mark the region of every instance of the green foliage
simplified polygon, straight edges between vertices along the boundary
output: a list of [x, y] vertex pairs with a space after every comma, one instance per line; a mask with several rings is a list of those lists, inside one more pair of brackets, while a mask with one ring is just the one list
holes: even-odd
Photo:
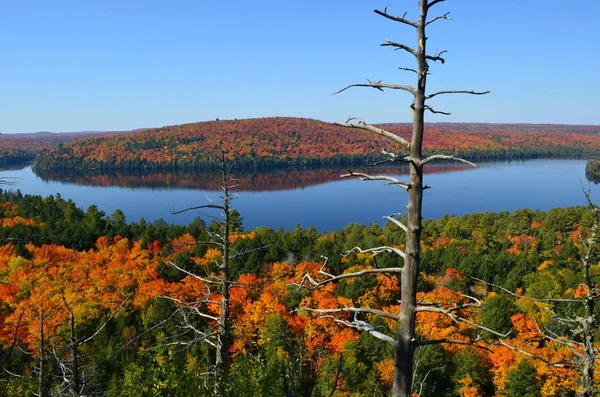
[[[461, 350], [451, 359], [454, 367], [452, 376], [452, 380], [455, 385], [458, 385], [458, 380], [462, 379], [469, 375], [473, 381], [483, 392], [485, 396], [490, 396], [494, 395], [494, 391], [491, 374], [490, 375], [489, 369], [490, 365], [482, 360], [474, 348], [466, 348]], [[458, 390], [454, 392], [458, 395]]]
[[509, 373], [505, 384], [506, 388], [506, 397], [537, 397], [541, 396], [541, 390], [542, 382], [537, 376], [537, 372], [534, 366], [527, 359], [523, 359], [513, 371]]
[[441, 345], [432, 345], [418, 349], [415, 355], [415, 363], [416, 373], [414, 379], [414, 392], [421, 391], [421, 397], [449, 396], [454, 392], [451, 381], [451, 372], [450, 361], [444, 349]]
[[[517, 309], [513, 297], [506, 294], [500, 294], [487, 298], [482, 308], [483, 324], [486, 327], [502, 334], [508, 334], [512, 329], [512, 325], [510, 321], [511, 316], [516, 313]], [[484, 331], [484, 337], [489, 338], [497, 338], [497, 336], [487, 331]]]

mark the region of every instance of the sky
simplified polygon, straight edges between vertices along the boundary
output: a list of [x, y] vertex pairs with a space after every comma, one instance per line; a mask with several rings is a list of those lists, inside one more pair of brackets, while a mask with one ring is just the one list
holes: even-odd
[[[373, 9], [388, 6], [389, 13], [417, 18], [416, 0], [305, 0], [299, 1], [245, 0], [139, 0], [67, 1], [13, 0], [0, 3], [0, 133], [126, 130], [208, 120], [278, 116], [305, 117], [327, 121], [344, 121], [351, 115], [373, 122], [410, 122], [409, 93], [358, 88], [333, 96], [337, 89], [369, 79], [404, 84], [414, 84], [415, 75], [398, 69], [415, 65], [410, 55], [379, 46], [385, 38], [415, 46], [415, 30], [373, 14]], [[430, 104], [437, 109], [452, 112], [451, 116], [427, 115], [427, 122], [551, 123], [600, 125], [600, 42], [600, 0], [569, 2], [562, 0], [447, 0], [431, 9], [432, 17], [449, 11], [452, 21], [443, 20], [430, 26], [428, 45], [431, 51], [447, 49], [445, 65], [435, 64], [427, 84], [430, 91], [445, 89], [492, 90], [490, 95], [480, 97], [455, 95], [437, 98]]]

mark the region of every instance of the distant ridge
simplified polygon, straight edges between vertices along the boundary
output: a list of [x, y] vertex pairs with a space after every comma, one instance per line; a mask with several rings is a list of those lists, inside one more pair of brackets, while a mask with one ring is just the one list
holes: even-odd
[[[372, 133], [359, 129], [351, 129], [313, 119], [285, 117], [230, 120], [217, 120], [138, 130], [134, 132], [78, 140], [45, 150], [36, 158], [35, 166], [45, 168], [116, 169], [189, 169], [211, 167], [210, 159], [224, 149], [240, 166], [255, 167], [352, 164], [376, 161], [381, 158], [381, 149], [397, 150]], [[474, 159], [517, 159], [537, 157], [578, 157], [600, 154], [600, 126], [579, 126], [520, 124], [509, 124], [430, 123], [426, 125], [425, 150], [431, 153], [440, 152], [458, 155]], [[381, 124], [380, 126], [408, 139], [410, 135], [411, 124]]]

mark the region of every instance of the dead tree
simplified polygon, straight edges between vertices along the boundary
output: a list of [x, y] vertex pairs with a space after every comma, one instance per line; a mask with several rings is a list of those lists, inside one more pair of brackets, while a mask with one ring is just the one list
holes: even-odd
[[[592, 274], [590, 269], [600, 261], [600, 208], [591, 202], [590, 191], [585, 193], [592, 216], [593, 221], [588, 237], [580, 236], [581, 252], [581, 266], [583, 282], [579, 285], [583, 286], [583, 292], [581, 297], [567, 298], [534, 298], [518, 294], [500, 286], [475, 278], [474, 279], [519, 299], [528, 300], [548, 305], [544, 308], [552, 313], [552, 318], [567, 329], [569, 336], [559, 335], [546, 327], [537, 326], [542, 339], [569, 347], [574, 356], [573, 360], [550, 361], [534, 353], [517, 348], [503, 340], [499, 339], [500, 344], [528, 357], [541, 361], [551, 366], [570, 369], [579, 373], [579, 388], [577, 396], [582, 397], [590, 397], [597, 396], [599, 391], [594, 382], [594, 374], [596, 367], [596, 362], [599, 352], [595, 344], [595, 335], [599, 328], [599, 323], [595, 312], [596, 302], [600, 297], [600, 289], [593, 279], [599, 274]], [[557, 304], [565, 304], [576, 310], [569, 315], [558, 315], [552, 307]]]
[[[416, 67], [400, 68], [414, 74], [416, 78], [416, 86], [396, 84], [370, 80], [362, 84], [352, 84], [336, 92], [340, 93], [352, 87], [367, 87], [383, 91], [387, 89], [408, 92], [412, 97], [411, 109], [413, 121], [410, 141], [374, 125], [370, 125], [358, 117], [351, 117], [342, 125], [352, 128], [365, 130], [387, 138], [403, 152], [401, 153], [382, 151], [387, 161], [407, 163], [409, 167], [409, 180], [405, 182], [389, 176], [351, 172], [341, 177], [356, 177], [366, 180], [382, 180], [408, 191], [408, 199], [406, 224], [394, 215], [385, 217], [390, 222], [404, 231], [406, 235], [405, 250], [387, 246], [364, 249], [357, 247], [352, 251], [377, 255], [385, 252], [397, 255], [399, 264], [395, 267], [383, 269], [374, 269], [336, 276], [327, 273], [325, 281], [319, 282], [312, 280], [312, 287], [346, 278], [359, 277], [365, 274], [383, 273], [401, 276], [401, 306], [399, 314], [392, 316], [398, 323], [397, 332], [394, 338], [380, 332], [365, 322], [355, 320], [345, 324], [367, 332], [392, 345], [395, 351], [395, 368], [392, 395], [408, 397], [412, 394], [414, 350], [420, 345], [450, 341], [430, 341], [416, 342], [415, 337], [415, 319], [417, 311], [422, 310], [435, 311], [456, 317], [457, 308], [417, 307], [417, 281], [421, 259], [422, 202], [423, 191], [426, 187], [423, 182], [423, 169], [426, 164], [435, 160], [453, 160], [473, 164], [465, 160], [450, 155], [438, 154], [423, 158], [424, 116], [426, 111], [436, 114], [449, 115], [450, 113], [434, 109], [428, 102], [441, 95], [456, 94], [482, 95], [490, 91], [479, 92], [464, 90], [444, 90], [428, 94], [426, 90], [427, 79], [430, 74], [430, 63], [435, 62], [445, 63], [444, 52], [428, 53], [426, 30], [429, 25], [440, 20], [449, 20], [448, 12], [430, 18], [432, 8], [446, 0], [421, 0], [418, 5], [419, 15], [417, 20], [409, 20], [406, 13], [401, 16], [391, 15], [387, 9], [373, 11], [378, 15], [416, 30], [416, 48], [387, 39], [381, 45], [410, 55], [416, 60]], [[351, 308], [356, 313], [366, 313], [391, 318], [389, 314], [370, 309]], [[475, 301], [468, 305], [476, 305]]]
[[[219, 233], [210, 233], [211, 240], [197, 243], [219, 248], [222, 253], [222, 258], [216, 265], [216, 271], [204, 275], [200, 275], [182, 268], [175, 262], [168, 263], [173, 267], [181, 272], [198, 280], [203, 284], [205, 291], [199, 291], [200, 298], [193, 302], [185, 302], [169, 297], [164, 297], [173, 301], [178, 305], [177, 312], [181, 317], [183, 333], [193, 336], [189, 338], [181, 338], [172, 344], [181, 345], [191, 345], [201, 342], [207, 343], [215, 349], [215, 360], [211, 370], [201, 375], [213, 378], [213, 389], [214, 395], [221, 396], [225, 394], [225, 384], [229, 370], [231, 360], [229, 350], [231, 343], [231, 322], [229, 309], [230, 291], [235, 285], [231, 275], [231, 262], [237, 257], [245, 253], [239, 252], [234, 252], [231, 247], [230, 236], [232, 232], [232, 218], [233, 210], [231, 204], [234, 197], [231, 191], [236, 187], [231, 177], [231, 167], [223, 151], [218, 161], [220, 168], [221, 203], [204, 205], [192, 207], [179, 211], [171, 211], [175, 214], [194, 210], [211, 209], [219, 210], [223, 216]], [[219, 305], [220, 313], [217, 317], [207, 311], [207, 305]], [[196, 326], [198, 318], [207, 322], [206, 326], [200, 327]], [[214, 299], [214, 292], [220, 293], [219, 299]]]
[[[69, 332], [69, 341], [66, 345], [58, 349], [52, 346], [52, 353], [57, 369], [58, 377], [61, 381], [60, 384], [55, 385], [55, 390], [58, 395], [85, 396], [91, 394], [90, 383], [87, 378], [82, 360], [81, 347], [87, 344], [96, 338], [102, 331], [115, 317], [121, 311], [128, 299], [125, 299], [109, 317], [97, 329], [92, 335], [85, 337], [78, 336], [75, 316], [73, 310], [69, 305], [63, 295], [63, 302], [70, 315], [68, 324]], [[94, 379], [93, 375], [89, 375], [89, 378]], [[65, 354], [68, 358], [64, 358]]]

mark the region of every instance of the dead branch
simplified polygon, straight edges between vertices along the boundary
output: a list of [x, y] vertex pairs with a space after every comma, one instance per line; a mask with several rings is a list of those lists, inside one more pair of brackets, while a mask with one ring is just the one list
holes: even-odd
[[329, 309], [319, 309], [300, 307], [296, 310], [300, 311], [304, 311], [322, 314], [347, 312], [352, 313], [360, 313], [371, 314], [382, 317], [397, 321], [399, 321], [400, 317], [380, 310], [368, 308], [345, 307], [341, 308]]
[[483, 341], [479, 337], [473, 340], [458, 340], [446, 338], [442, 339], [415, 341], [415, 346], [419, 347], [423, 346], [439, 344], [455, 344], [472, 346], [490, 352], [494, 352], [486, 346], [484, 346], [477, 343]]
[[477, 167], [476, 164], [464, 159], [457, 157], [453, 155], [432, 155], [422, 160], [420, 163], [422, 165], [435, 160], [449, 160], [461, 162], [472, 166], [473, 167]]
[[396, 16], [391, 15], [387, 13], [387, 6], [386, 8], [385, 6], [384, 11], [382, 11], [375, 9], [374, 12], [379, 15], [391, 20], [405, 24], [411, 26], [415, 28], [418, 26], [418, 23], [416, 22], [405, 18], [407, 14], [406, 11], [402, 17]]
[[181, 272], [188, 275], [193, 277], [202, 282], [208, 284], [214, 284], [219, 285], [222, 283], [219, 281], [212, 280], [205, 278], [201, 277], [194, 273], [188, 271], [180, 267], [173, 262], [169, 260], [168, 264], [176, 269]]
[[425, 99], [428, 100], [435, 97], [439, 95], [452, 94], [460, 94], [481, 95], [485, 95], [490, 93], [492, 91], [483, 91], [463, 90], [446, 90], [442, 91], [439, 91], [432, 94], [427, 95]]
[[403, 85], [390, 83], [386, 83], [379, 81], [375, 81], [367, 80], [367, 84], [355, 84], [349, 85], [333, 93], [335, 95], [347, 90], [347, 89], [355, 87], [368, 87], [377, 89], [383, 91], [385, 88], [405, 91], [415, 95], [416, 90], [412, 87], [407, 85]]
[[395, 42], [388, 39], [384, 39], [384, 43], [380, 44], [380, 46], [385, 47], [394, 47], [394, 51], [401, 50], [405, 51], [411, 54], [415, 57], [417, 57], [417, 51], [410, 47], [404, 44]]
[[399, 162], [410, 163], [412, 162], [410, 158], [410, 156], [406, 155], [407, 156], [402, 156], [392, 152], [389, 152], [384, 149], [382, 149], [382, 153], [383, 155], [388, 157], [390, 161]]
[[374, 256], [384, 252], [389, 253], [395, 253], [405, 259], [405, 253], [398, 248], [393, 247], [389, 246], [379, 246], [381, 247], [376, 247], [364, 250], [359, 247], [355, 247], [351, 249], [344, 252], [341, 256], [348, 256], [354, 253], [358, 253], [363, 254], [368, 253], [372, 253]]
[[[344, 123], [334, 123], [332, 124], [350, 128], [356, 128], [365, 130], [373, 132], [381, 136], [388, 138], [404, 147], [408, 150], [410, 147], [410, 142], [402, 138], [397, 135], [377, 127], [367, 124], [363, 119], [356, 117], [351, 117]], [[351, 124], [354, 120], [358, 123]]]
[[499, 339], [499, 344], [519, 353], [543, 362], [547, 364], [555, 367], [572, 369], [573, 368], [578, 368], [579, 364], [575, 362], [566, 360], [552, 361], [546, 359], [540, 356], [535, 354], [518, 348], [507, 343], [503, 339]]
[[402, 223], [402, 222], [395, 218], [393, 217], [401, 214], [398, 213], [396, 214], [392, 214], [389, 216], [384, 216], [383, 218], [394, 224], [399, 227], [405, 232], [408, 232], [408, 227]]
[[78, 346], [79, 345], [82, 345], [89, 342], [90, 341], [94, 338], [105, 328], [109, 321], [110, 321], [118, 314], [125, 304], [129, 299], [129, 297], [126, 298], [126, 299], [122, 301], [120, 305], [117, 308], [114, 313], [112, 313], [106, 321], [90, 336], [89, 337], [82, 340], [76, 342]]
[[[318, 273], [327, 277], [325, 280], [319, 281], [314, 280], [309, 273], [305, 274], [300, 283], [293, 283], [289, 284], [298, 287], [298, 289], [303, 288], [315, 289], [326, 284], [344, 279], [360, 277], [361, 276], [371, 274], [388, 274], [390, 273], [401, 274], [402, 270], [402, 267], [385, 268], [366, 269], [359, 271], [336, 276], [332, 274], [328, 273], [323, 270], [327, 261], [326, 260]], [[307, 281], [310, 286], [304, 285]]]
[[438, 307], [417, 307], [416, 310], [418, 312], [430, 312], [442, 314], [447, 316], [456, 323], [464, 322], [472, 327], [488, 332], [501, 338], [507, 337], [510, 333], [510, 331], [506, 334], [502, 334], [494, 330], [469, 320], [465, 318], [454, 313], [454, 311], [460, 310], [461, 308], [472, 307], [476, 305], [470, 304], [466, 304], [464, 305], [456, 306], [445, 309]]
[[335, 322], [343, 325], [357, 330], [366, 332], [370, 334], [376, 338], [385, 342], [389, 344], [395, 348], [397, 345], [397, 341], [391, 337], [385, 334], [380, 332], [374, 327], [365, 321], [359, 320], [355, 317], [353, 321], [349, 321], [341, 320], [329, 315], [319, 315], [319, 318], [331, 318]]
[[483, 280], [475, 277], [470, 277], [474, 280], [481, 282], [490, 286], [501, 290], [517, 298], [520, 298], [538, 302], [547, 302], [545, 303], [554, 302], [563, 302], [580, 303], [584, 302], [587, 298], [578, 299], [564, 298], [566, 299], [560, 298], [535, 298], [517, 294], [505, 288], [489, 282]]
[[213, 204], [209, 204], [205, 205], [197, 206], [187, 208], [182, 210], [177, 210], [171, 209], [171, 211], [170, 211], [172, 215], [180, 214], [186, 212], [194, 210], [205, 209], [217, 209], [224, 210], [224, 207], [219, 205]]
[[449, 116], [452, 114], [449, 112], [440, 111], [436, 110], [430, 106], [427, 105], [423, 108], [428, 111], [434, 114], [439, 114]]
[[440, 56], [449, 51], [445, 50], [442, 50], [444, 51], [437, 52], [433, 55], [427, 55], [425, 56], [427, 60], [436, 61], [441, 62], [443, 65], [445, 62], [445, 58], [444, 58]]
[[403, 70], [412, 72], [416, 74], [418, 74], [417, 70], [416, 70], [412, 68], [404, 67], [399, 67], [400, 70]]
[[388, 181], [387, 185], [396, 185], [406, 190], [410, 189], [410, 185], [399, 180], [393, 177], [385, 175], [371, 175], [364, 173], [359, 173], [348, 170], [348, 174], [344, 174], [339, 177], [343, 178], [352, 177], [357, 177], [364, 181], [378, 181], [382, 180], [384, 181]]
[[431, 2], [432, 3], [427, 4], [427, 10], [431, 9], [432, 7], [441, 2], [443, 2], [446, 0], [435, 0]]
[[425, 23], [425, 26], [427, 26], [439, 20], [443, 19], [447, 20], [451, 20], [453, 19], [447, 17], [451, 13], [449, 12], [448, 12], [444, 14], [436, 17]]

